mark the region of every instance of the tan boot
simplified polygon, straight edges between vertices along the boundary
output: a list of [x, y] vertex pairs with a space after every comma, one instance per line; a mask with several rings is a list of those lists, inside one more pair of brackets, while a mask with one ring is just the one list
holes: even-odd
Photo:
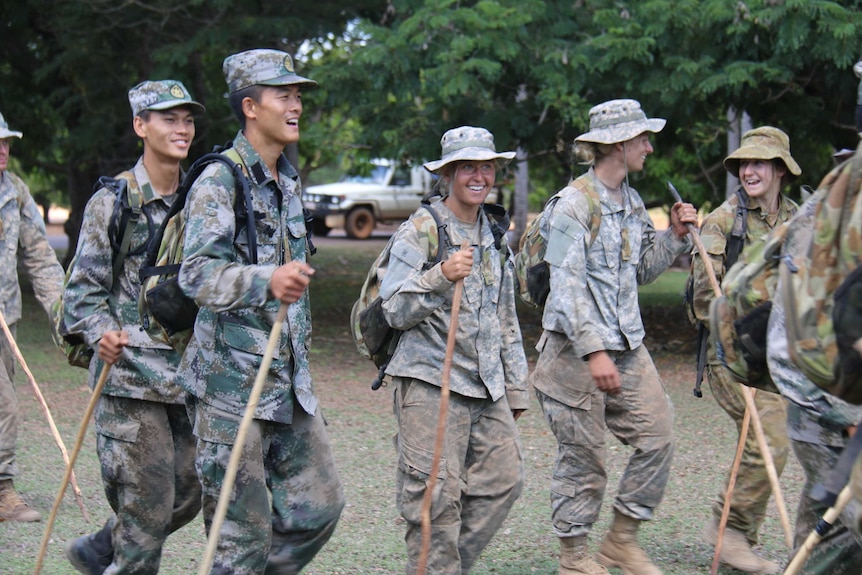
[[20, 497], [15, 490], [11, 479], [0, 481], [0, 522], [7, 521], [35, 522], [41, 520], [41, 515], [35, 510], [29, 507]]
[[570, 537], [560, 538], [561, 551], [558, 575], [611, 575], [606, 569], [597, 563], [588, 555], [587, 536], [582, 536], [578, 537]]
[[652, 563], [646, 554], [637, 544], [636, 535], [641, 521], [622, 514], [614, 509], [614, 519], [610, 530], [603, 541], [598, 554], [598, 562], [607, 568], [616, 567], [621, 569], [624, 575], [662, 575], [661, 571]]
[[[761, 575], [768, 575], [778, 573], [781, 567], [776, 563], [759, 556], [753, 551], [745, 534], [740, 531], [726, 527], [722, 541], [722, 547], [719, 556], [719, 562], [741, 571]], [[717, 543], [719, 521], [714, 517], [704, 530], [703, 535], [705, 541], [713, 546]]]

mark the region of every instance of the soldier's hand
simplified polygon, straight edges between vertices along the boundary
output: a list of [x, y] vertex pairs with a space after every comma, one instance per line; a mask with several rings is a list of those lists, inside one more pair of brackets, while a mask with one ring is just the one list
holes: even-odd
[[474, 248], [472, 246], [462, 249], [454, 253], [442, 264], [441, 269], [444, 276], [451, 282], [455, 282], [460, 279], [467, 277], [471, 272], [473, 264], [473, 254]]
[[305, 262], [297, 261], [292, 261], [288, 263], [278, 267], [274, 272], [271, 278], [269, 287], [270, 291], [275, 298], [284, 303], [291, 304], [296, 302], [302, 297], [310, 282], [310, 277], [316, 272], [313, 268]]
[[103, 333], [102, 337], [99, 341], [97, 346], [98, 357], [107, 364], [114, 364], [120, 357], [124, 348], [128, 343], [128, 333], [124, 331], [111, 330]]
[[598, 351], [590, 354], [588, 358], [588, 363], [591, 374], [596, 385], [601, 391], [614, 395], [620, 392], [621, 384], [619, 374], [615, 364], [606, 351]]
[[671, 209], [670, 218], [671, 224], [676, 235], [681, 238], [690, 232], [686, 224], [698, 225], [698, 218], [697, 211], [691, 203], [684, 203], [676, 202]]

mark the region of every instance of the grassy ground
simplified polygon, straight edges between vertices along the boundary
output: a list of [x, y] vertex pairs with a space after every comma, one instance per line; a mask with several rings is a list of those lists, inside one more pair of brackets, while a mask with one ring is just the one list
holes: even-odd
[[[356, 353], [347, 331], [347, 317], [359, 285], [380, 244], [353, 242], [350, 247], [322, 247], [313, 262], [318, 271], [313, 283], [312, 298], [315, 328], [311, 361], [348, 503], [332, 540], [305, 571], [306, 575], [401, 574], [405, 558], [402, 521], [394, 505], [394, 426], [388, 390], [370, 391], [376, 368]], [[654, 521], [642, 529], [641, 542], [666, 575], [708, 574], [712, 554], [699, 535], [709, 516], [710, 506], [732, 461], [735, 441], [733, 425], [704, 388], [704, 399], [693, 398], [691, 390], [694, 374], [691, 343], [694, 333], [680, 310], [684, 272], [669, 272], [641, 296], [651, 351], [675, 404], [677, 452], [665, 499]], [[474, 575], [556, 574], [558, 548], [549, 526], [548, 488], [555, 457], [555, 443], [535, 404], [519, 421], [526, 466], [526, 488], [507, 520], [474, 569]], [[89, 395], [84, 370], [69, 367], [51, 344], [46, 319], [33, 298], [28, 295], [24, 319], [19, 327], [19, 344], [49, 404], [67, 448], [71, 451]], [[24, 496], [47, 517], [63, 475], [63, 463], [27, 380], [20, 371], [16, 380], [22, 419], [18, 443], [20, 473], [15, 483]], [[65, 541], [96, 529], [109, 513], [102, 491], [91, 424], [75, 468], [91, 520], [86, 523], [69, 492], [61, 505], [42, 572], [50, 575], [74, 573], [62, 556]], [[0, 574], [31, 574], [46, 523], [24, 524], [0, 523]], [[200, 519], [171, 536], [165, 548], [161, 574], [195, 573], [206, 543]], [[763, 553], [780, 562], [787, 558], [777, 512], [772, 503], [762, 533]], [[609, 436], [607, 441], [609, 502], [630, 451]], [[802, 479], [798, 465], [792, 459], [781, 479], [792, 519]], [[532, 362], [540, 318], [534, 310], [523, 309], [521, 316], [527, 352]], [[610, 505], [605, 505], [592, 544], [596, 547], [610, 519]]]

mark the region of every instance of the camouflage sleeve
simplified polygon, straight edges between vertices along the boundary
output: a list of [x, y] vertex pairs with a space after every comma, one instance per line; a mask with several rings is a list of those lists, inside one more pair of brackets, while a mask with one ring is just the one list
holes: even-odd
[[[706, 257], [713, 269], [717, 279], [720, 284], [725, 272], [725, 255], [728, 239], [731, 232], [734, 220], [727, 215], [727, 209], [722, 205], [707, 216], [704, 220], [700, 230], [700, 236], [703, 246], [707, 253]], [[708, 323], [710, 303], [715, 297], [705, 265], [706, 259], [695, 247], [692, 254], [693, 300], [694, 315], [700, 320]]]
[[658, 233], [639, 195], [635, 192], [631, 195], [634, 209], [642, 223], [643, 234], [641, 239], [640, 258], [637, 270], [637, 281], [639, 285], [649, 284], [657, 279], [662, 273], [668, 269], [676, 258], [684, 252], [691, 249], [692, 242], [690, 236], [678, 237], [671, 227]]
[[498, 301], [497, 312], [500, 324], [501, 342], [501, 357], [505, 374], [506, 396], [511, 409], [528, 409], [530, 405], [530, 397], [527, 381], [528, 370], [526, 358], [524, 351], [522, 335], [516, 310], [513, 260], [510, 254], [503, 266], [502, 279]]
[[427, 249], [423, 249], [416, 226], [410, 220], [400, 227], [394, 239], [389, 261], [389, 265], [380, 288], [380, 294], [383, 300], [384, 317], [393, 328], [407, 330], [418, 324], [439, 308], [445, 304], [447, 292], [455, 285], [447, 279], [442, 272], [442, 264], [437, 264], [425, 271], [424, 267], [428, 260]]
[[58, 300], [63, 289], [64, 271], [57, 259], [56, 254], [48, 241], [46, 228], [42, 217], [34, 200], [22, 181], [24, 201], [20, 203], [20, 224], [18, 254], [20, 264], [32, 283], [36, 297], [43, 309], [50, 317], [52, 304]]
[[201, 306], [206, 306], [217, 312], [249, 307], [261, 307], [270, 298], [269, 287], [270, 279], [277, 266], [273, 264], [251, 264], [240, 257], [234, 245], [236, 222], [234, 208], [234, 178], [222, 164], [214, 164], [203, 172], [190, 190], [185, 207], [186, 228], [184, 238], [183, 259], [179, 277], [179, 283], [184, 292]]
[[121, 329], [120, 322], [113, 314], [109, 303], [113, 282], [113, 253], [107, 231], [115, 200], [114, 194], [103, 188], [93, 195], [87, 204], [84, 213], [76, 251], [76, 261], [64, 292], [64, 301], [65, 321], [70, 333], [82, 334], [89, 345], [94, 347], [106, 331]]

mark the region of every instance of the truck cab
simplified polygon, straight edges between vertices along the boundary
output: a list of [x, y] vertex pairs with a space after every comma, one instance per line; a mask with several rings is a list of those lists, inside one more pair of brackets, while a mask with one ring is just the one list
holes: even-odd
[[303, 190], [303, 204], [314, 218], [312, 230], [315, 235], [326, 236], [332, 228], [343, 228], [349, 238], [364, 239], [369, 237], [378, 222], [388, 223], [404, 221], [419, 207], [422, 199], [433, 187], [436, 177], [419, 165], [410, 166], [384, 159], [374, 159], [362, 172], [348, 173], [337, 183], [311, 186]]

